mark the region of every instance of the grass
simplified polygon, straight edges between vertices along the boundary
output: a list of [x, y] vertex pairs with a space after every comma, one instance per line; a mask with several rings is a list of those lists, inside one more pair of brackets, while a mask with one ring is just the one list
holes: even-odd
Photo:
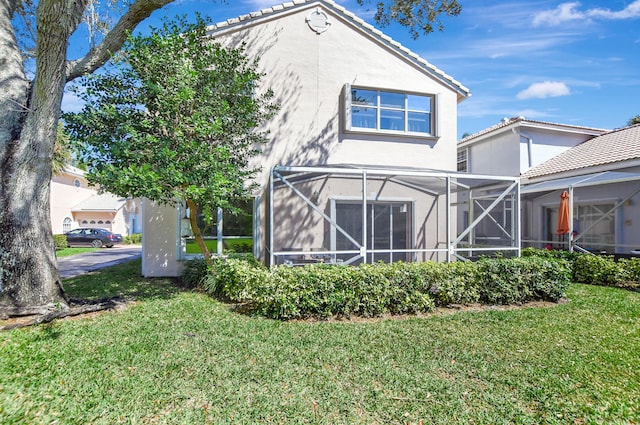
[[56, 251], [56, 254], [57, 258], [61, 258], [83, 253], [96, 251], [101, 249], [102, 248], [80, 247], [68, 247]]
[[[253, 242], [251, 236], [246, 238], [241, 238], [227, 239], [226, 241], [229, 248], [234, 248], [234, 246], [245, 244], [249, 245]], [[194, 240], [190, 238], [186, 245], [186, 254], [200, 254], [201, 252], [200, 248]], [[217, 252], [217, 239], [206, 239], [205, 243], [208, 249], [212, 253]]]
[[139, 300], [125, 310], [0, 334], [0, 423], [181, 423], [440, 424], [537, 424], [636, 423], [640, 421], [640, 367], [640, 294], [613, 288], [573, 285], [568, 294], [571, 302], [548, 308], [532, 308], [504, 311], [463, 312], [428, 317], [351, 322], [281, 322], [240, 315], [221, 303], [199, 293], [181, 291], [167, 279], [140, 279], [139, 260], [64, 282], [71, 296], [100, 297], [122, 294]]

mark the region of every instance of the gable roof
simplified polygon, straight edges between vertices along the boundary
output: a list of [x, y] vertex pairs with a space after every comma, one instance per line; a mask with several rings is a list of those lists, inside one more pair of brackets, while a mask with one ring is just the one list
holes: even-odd
[[101, 211], [114, 212], [119, 210], [125, 204], [126, 200], [125, 198], [119, 197], [109, 193], [105, 193], [101, 194], [95, 195], [79, 203], [71, 209], [72, 212], [93, 211]]
[[614, 130], [581, 143], [522, 174], [522, 177], [529, 179], [597, 166], [611, 164], [640, 158], [640, 123], [626, 128]]
[[586, 134], [597, 136], [610, 130], [591, 127], [570, 125], [550, 122], [526, 119], [524, 116], [518, 116], [520, 117], [505, 118], [497, 124], [470, 135], [461, 139], [458, 143], [459, 145], [466, 144], [470, 144], [474, 141], [480, 139], [484, 136], [518, 127], [528, 127], [577, 133]]
[[390, 48], [398, 54], [411, 62], [426, 73], [458, 93], [459, 100], [471, 95], [469, 90], [459, 82], [412, 51], [336, 3], [332, 0], [294, 0], [224, 21], [212, 25], [208, 29], [209, 35], [221, 34], [235, 30], [246, 25], [256, 24], [264, 20], [274, 19], [283, 15], [319, 6], [325, 7], [346, 22], [360, 30], [379, 43]]

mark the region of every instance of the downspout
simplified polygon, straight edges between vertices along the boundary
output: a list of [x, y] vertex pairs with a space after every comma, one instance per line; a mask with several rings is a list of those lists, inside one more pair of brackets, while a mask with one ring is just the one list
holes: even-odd
[[512, 131], [520, 137], [525, 138], [527, 141], [528, 166], [529, 168], [533, 167], [532, 151], [533, 139], [530, 137], [525, 135], [518, 131], [514, 128], [512, 128]]

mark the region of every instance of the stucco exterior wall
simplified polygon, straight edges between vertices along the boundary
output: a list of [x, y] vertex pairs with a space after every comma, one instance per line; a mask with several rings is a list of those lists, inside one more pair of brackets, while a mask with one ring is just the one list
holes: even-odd
[[[65, 174], [54, 176], [51, 182], [51, 190], [50, 205], [52, 230], [54, 234], [59, 234], [63, 233], [63, 222], [66, 217], [72, 218], [71, 229], [80, 227], [80, 225], [71, 212], [71, 208], [81, 202], [89, 198], [97, 193], [94, 189], [88, 187], [88, 183], [84, 177], [74, 175], [65, 173]], [[80, 181], [81, 187], [77, 188], [73, 185], [76, 178]]]
[[468, 157], [469, 171], [475, 174], [482, 174], [506, 176], [520, 176], [520, 153], [519, 136], [510, 131], [506, 131], [492, 136], [469, 146], [468, 147]]
[[466, 144], [459, 148], [468, 150], [468, 156], [469, 172], [476, 174], [482, 174], [506, 176], [519, 176], [530, 168], [538, 165], [591, 138], [593, 135], [583, 133], [522, 126], [502, 129], [475, 142]]
[[[273, 89], [281, 109], [277, 115], [267, 126], [272, 139], [263, 149], [263, 153], [254, 163], [262, 166], [263, 170], [257, 181], [265, 186], [269, 168], [275, 165], [354, 164], [405, 166], [454, 170], [455, 162], [457, 123], [457, 94], [388, 47], [375, 41], [356, 26], [346, 23], [329, 10], [321, 9], [329, 16], [330, 28], [318, 35], [306, 24], [306, 18], [317, 7], [309, 7], [254, 25], [250, 23], [243, 27], [234, 28], [233, 32], [216, 34], [214, 39], [226, 45], [237, 46], [246, 42], [246, 53], [251, 57], [258, 57], [260, 69], [266, 74], [261, 87]], [[347, 85], [436, 95], [435, 125], [438, 137], [424, 138], [412, 138], [386, 134], [362, 134], [345, 132], [343, 118], [343, 89]]]
[[143, 277], [179, 276], [181, 272], [181, 239], [178, 232], [179, 222], [178, 211], [174, 206], [160, 205], [145, 199], [142, 203], [142, 214], [144, 218], [142, 226], [143, 236], [142, 273]]

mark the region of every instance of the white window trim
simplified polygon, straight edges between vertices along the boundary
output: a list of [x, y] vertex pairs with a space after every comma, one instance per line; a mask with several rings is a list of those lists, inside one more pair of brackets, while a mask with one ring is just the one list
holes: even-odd
[[[352, 89], [355, 87], [348, 83], [343, 86], [343, 105], [344, 131], [350, 133], [376, 135], [390, 135], [402, 137], [416, 138], [433, 140], [439, 138], [437, 120], [437, 109], [439, 106], [438, 94], [422, 93], [416, 92], [395, 90], [364, 86], [355, 86], [356, 89], [369, 90], [378, 92], [378, 105], [370, 107], [377, 110], [376, 129], [368, 128], [353, 127], [351, 110], [352, 106]], [[401, 111], [400, 109], [392, 108], [381, 108], [379, 104], [380, 92], [405, 94], [405, 106], [403, 110], [405, 114], [404, 121], [406, 127], [408, 124], [408, 112], [418, 112], [423, 113], [423, 111], [410, 110], [406, 102], [406, 96], [410, 95], [425, 96], [430, 98], [431, 102], [429, 114], [431, 133], [392, 130], [380, 129], [380, 109]]]

